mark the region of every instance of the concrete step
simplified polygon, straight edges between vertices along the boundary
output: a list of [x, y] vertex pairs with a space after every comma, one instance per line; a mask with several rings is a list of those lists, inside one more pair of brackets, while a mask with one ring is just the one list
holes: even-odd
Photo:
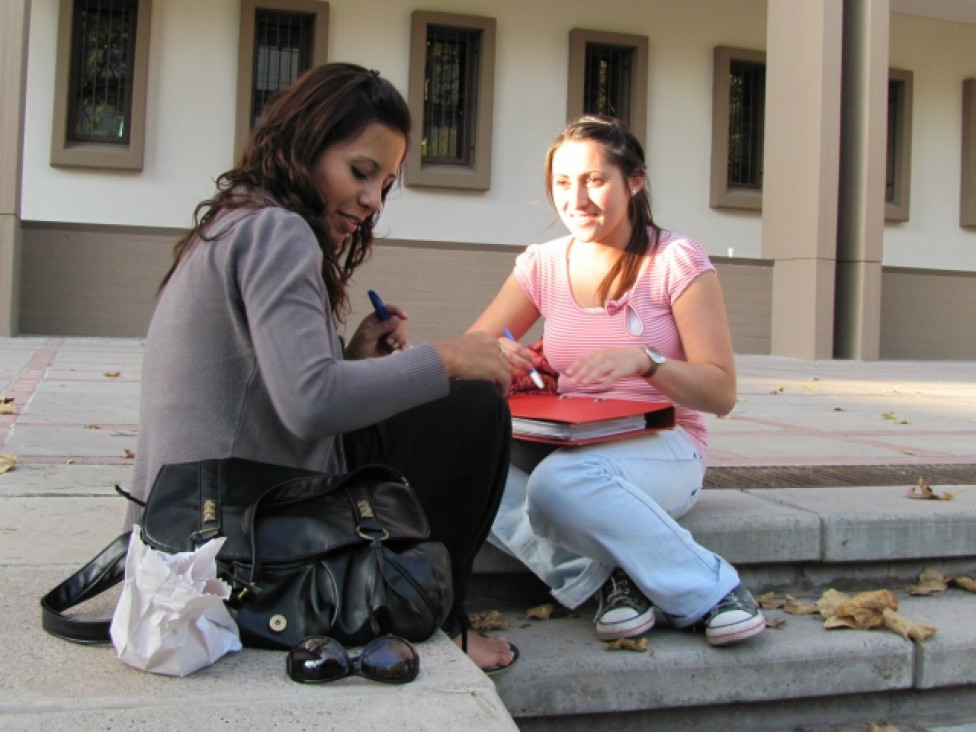
[[976, 486], [933, 486], [934, 493], [954, 492], [953, 501], [909, 499], [909, 486], [707, 490], [696, 506], [681, 521], [701, 543], [730, 559], [754, 594], [777, 590], [814, 603], [828, 586], [850, 592], [886, 588], [900, 597], [900, 614], [939, 629], [925, 644], [909, 642], [891, 631], [824, 630], [821, 616], [793, 616], [778, 610], [766, 611], [767, 618], [783, 618], [786, 624], [740, 646], [711, 648], [701, 634], [673, 629], [660, 623], [648, 633], [650, 652], [607, 652], [592, 630], [594, 603], [547, 621], [529, 620], [524, 609], [550, 600], [544, 586], [519, 563], [491, 546], [478, 555], [475, 609], [501, 609], [510, 627], [503, 632], [522, 650], [522, 660], [496, 683], [499, 695], [522, 730], [590, 730], [611, 727], [615, 730], [780, 730], [976, 711], [976, 594], [957, 589], [927, 597], [911, 597], [906, 590], [928, 566], [950, 575], [976, 575]]

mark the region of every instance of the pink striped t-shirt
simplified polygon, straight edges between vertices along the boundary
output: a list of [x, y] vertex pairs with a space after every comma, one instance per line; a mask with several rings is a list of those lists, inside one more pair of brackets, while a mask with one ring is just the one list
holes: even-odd
[[[544, 318], [543, 351], [551, 366], [559, 372], [558, 389], [560, 394], [583, 395], [598, 393], [598, 388], [577, 383], [564, 373], [567, 367], [584, 354], [605, 348], [648, 345], [671, 359], [684, 360], [685, 356], [671, 307], [691, 282], [704, 272], [715, 270], [705, 251], [695, 240], [662, 230], [656, 252], [645, 261], [633, 288], [617, 300], [608, 301], [605, 308], [584, 308], [577, 304], [571, 292], [568, 274], [568, 254], [571, 236], [529, 246], [517, 259], [513, 275]], [[638, 376], [619, 379], [610, 390], [600, 393], [604, 398], [643, 399], [666, 398], [657, 388]], [[708, 441], [708, 431], [702, 413], [676, 404], [676, 422], [686, 430], [704, 458]]]

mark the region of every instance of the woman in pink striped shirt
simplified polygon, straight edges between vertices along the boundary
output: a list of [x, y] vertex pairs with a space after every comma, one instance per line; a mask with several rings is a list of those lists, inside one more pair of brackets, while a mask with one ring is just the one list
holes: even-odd
[[527, 372], [534, 355], [502, 335], [506, 327], [518, 338], [544, 317], [543, 353], [558, 376], [558, 393], [629, 399], [669, 398], [676, 404], [676, 429], [587, 446], [558, 448], [538, 443], [516, 441], [502, 505], [496, 517], [490, 540], [524, 562], [549, 586], [555, 599], [573, 609], [597, 594], [596, 633], [606, 640], [642, 635], [654, 625], [656, 607], [675, 627], [704, 626], [707, 642], [720, 646], [756, 636], [766, 628], [764, 619], [731, 564], [698, 544], [675, 520], [693, 505], [702, 488], [708, 435], [702, 412], [726, 414], [735, 403], [736, 383], [733, 350], [720, 284], [710, 260], [697, 241], [659, 228], [652, 219], [642, 145], [619, 120], [588, 115], [567, 126], [550, 146], [546, 159], [547, 195], [570, 234], [547, 243], [529, 246], [491, 304], [470, 329], [498, 336], [514, 372]]

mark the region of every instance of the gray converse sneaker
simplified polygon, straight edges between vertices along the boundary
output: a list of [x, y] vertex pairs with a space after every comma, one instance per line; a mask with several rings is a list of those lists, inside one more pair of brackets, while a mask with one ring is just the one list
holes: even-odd
[[621, 568], [616, 568], [598, 592], [599, 604], [595, 619], [596, 633], [600, 640], [613, 640], [640, 635], [650, 629], [654, 623], [654, 612], [652, 604]]
[[702, 621], [705, 627], [706, 639], [714, 647], [742, 641], [762, 633], [765, 629], [765, 620], [749, 591], [740, 584], [707, 613]]

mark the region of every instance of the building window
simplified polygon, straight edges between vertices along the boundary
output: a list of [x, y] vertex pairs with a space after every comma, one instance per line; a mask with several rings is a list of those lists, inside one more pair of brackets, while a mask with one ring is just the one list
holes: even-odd
[[242, 0], [241, 5], [235, 143], [235, 151], [240, 154], [251, 132], [259, 122], [265, 106], [276, 93], [290, 85], [306, 70], [325, 63], [327, 58], [328, 17], [329, 3], [314, 0]]
[[490, 186], [490, 166], [492, 122], [495, 31], [495, 20], [491, 18], [419, 11], [412, 14], [408, 102], [417, 132], [416, 143], [408, 150], [404, 173], [405, 185], [419, 187], [437, 187], [488, 190]]
[[56, 61], [54, 119], [52, 138], [51, 165], [66, 166], [141, 170], [143, 164], [144, 134], [151, 0], [61, 0], [59, 9], [58, 50]]
[[971, 78], [963, 81], [962, 142], [962, 163], [960, 217], [960, 225], [964, 227], [976, 227], [976, 79]]
[[648, 37], [580, 29], [574, 29], [570, 32], [567, 101], [567, 121], [571, 121], [584, 114], [603, 114], [621, 119], [640, 140], [645, 140], [646, 129]]
[[710, 207], [753, 210], [762, 210], [766, 66], [765, 52], [726, 47], [715, 47], [714, 55], [713, 103]]
[[893, 69], [889, 71], [888, 94], [885, 203], [885, 220], [893, 222], [901, 222], [909, 220], [912, 117], [913, 72]]

